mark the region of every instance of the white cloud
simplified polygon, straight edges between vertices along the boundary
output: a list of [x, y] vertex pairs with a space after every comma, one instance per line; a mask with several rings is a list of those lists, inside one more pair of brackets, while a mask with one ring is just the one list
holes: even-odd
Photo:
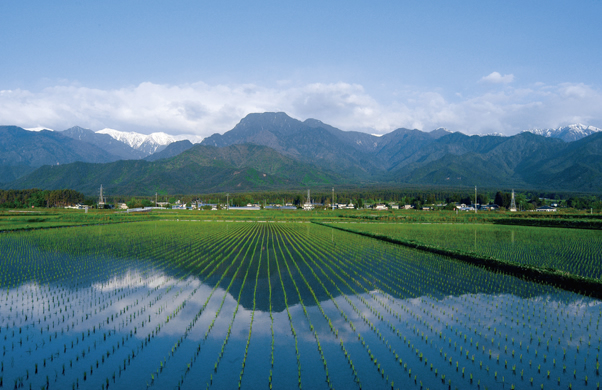
[[497, 84], [502, 83], [506, 84], [511, 83], [514, 79], [514, 75], [512, 74], [503, 75], [503, 76], [498, 72], [495, 72], [495, 71], [490, 74], [481, 78], [479, 82], [484, 82]]
[[147, 134], [162, 131], [175, 135], [198, 136], [197, 140], [217, 132], [222, 133], [234, 127], [239, 120], [251, 112], [283, 111], [298, 119], [315, 118], [344, 130], [357, 130], [381, 134], [401, 127], [431, 130], [440, 127], [471, 133], [494, 133], [513, 134], [528, 128], [555, 127], [577, 122], [602, 127], [602, 93], [590, 85], [567, 83], [556, 85], [535, 84], [521, 88], [507, 86], [502, 90], [472, 96], [451, 94], [452, 101], [439, 92], [410, 90], [397, 92], [395, 102], [383, 104], [358, 84], [342, 83], [294, 85], [288, 84], [270, 88], [253, 84], [231, 85], [209, 85], [202, 82], [178, 85], [164, 85], [147, 82], [139, 85], [110, 90], [93, 89], [81, 86], [58, 86], [34, 92], [20, 89], [0, 91], [0, 124], [12, 124], [24, 127], [46, 126], [60, 130], [76, 125], [96, 130], [108, 127], [126, 131], [135, 131]]

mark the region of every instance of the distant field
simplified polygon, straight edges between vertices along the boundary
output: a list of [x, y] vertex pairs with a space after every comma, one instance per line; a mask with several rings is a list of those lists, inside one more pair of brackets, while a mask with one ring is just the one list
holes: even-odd
[[598, 379], [602, 308], [599, 300], [454, 261], [448, 258], [309, 223], [285, 222], [204, 222], [165, 220], [6, 233], [0, 235], [0, 344], [3, 349], [1, 384], [7, 388], [80, 388], [129, 389], [135, 387], [195, 389], [202, 388], [372, 389], [525, 388], [529, 387], [594, 388]]
[[211, 220], [252, 221], [270, 220], [283, 221], [335, 221], [339, 220], [360, 221], [382, 221], [418, 223], [423, 222], [486, 223], [507, 216], [507, 213], [483, 213], [476, 215], [472, 213], [457, 213], [450, 211], [427, 212], [412, 210], [378, 211], [362, 210], [315, 210], [311, 211], [297, 210], [270, 210], [248, 211], [220, 210], [216, 211], [184, 210], [158, 210], [142, 213], [126, 213], [120, 210], [98, 210], [90, 209], [87, 214], [82, 210], [50, 209], [41, 208], [33, 210], [11, 210], [0, 211], [0, 231], [17, 230], [27, 230], [51, 227], [85, 225], [89, 224], [130, 222], [137, 221], [165, 219]]
[[41, 209], [34, 211], [28, 210], [4, 211], [0, 212], [0, 232], [49, 228], [72, 226], [115, 223], [128, 222], [143, 220], [155, 219], [157, 216], [134, 214], [119, 214], [112, 211], [104, 211], [90, 210], [87, 214], [82, 210], [46, 209]]

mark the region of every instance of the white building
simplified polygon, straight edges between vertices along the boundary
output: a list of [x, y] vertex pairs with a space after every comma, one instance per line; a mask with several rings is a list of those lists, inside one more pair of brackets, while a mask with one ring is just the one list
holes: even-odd
[[548, 206], [542, 206], [538, 208], [537, 207], [536, 211], [541, 212], [556, 212], [557, 210], [557, 208]]

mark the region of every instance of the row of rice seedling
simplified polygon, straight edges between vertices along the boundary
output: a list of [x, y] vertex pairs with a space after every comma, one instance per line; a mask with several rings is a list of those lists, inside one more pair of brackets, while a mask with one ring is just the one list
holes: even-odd
[[[245, 347], [245, 351], [240, 372], [238, 384], [238, 388], [240, 389], [242, 385], [242, 381], [244, 376], [251, 338], [252, 335], [253, 323], [255, 315], [256, 305], [257, 288], [261, 267], [263, 250], [260, 250], [259, 261], [255, 277], [255, 283], [253, 293], [253, 306], [251, 316], [251, 321], [249, 327], [249, 331]], [[265, 235], [263, 235], [261, 239], [261, 248], [263, 248], [265, 240]], [[242, 287], [241, 290], [242, 293]]]
[[[278, 235], [275, 239], [282, 261], [287, 269], [288, 275], [297, 293], [297, 297], [299, 298], [299, 303], [303, 310], [310, 331], [314, 336], [325, 374], [325, 381], [329, 388], [332, 388], [333, 384], [329, 374], [327, 362], [316, 330], [315, 329], [303, 300], [302, 295], [290, 269], [288, 262], [291, 261], [296, 265], [295, 261], [288, 248], [283, 241], [283, 235]], [[312, 372], [311, 379], [316, 381], [316, 372]], [[335, 330], [331, 326], [331, 330], [335, 333]], [[284, 246], [286, 253], [282, 250]], [[310, 286], [309, 291], [313, 293]]]
[[[97, 293], [94, 294], [94, 298], [88, 296], [86, 302], [83, 301], [81, 295], [84, 293], [78, 287], [72, 294], [79, 298], [77, 302], [83, 306], [77, 307], [70, 306], [69, 311], [73, 310], [74, 313], [68, 314], [74, 317], [75, 311], [81, 312], [81, 318], [74, 318], [74, 321], [62, 328], [60, 334], [74, 334], [75, 328], [81, 328], [86, 323], [95, 322], [99, 319], [98, 316], [103, 315], [103, 312], [107, 310], [112, 306], [119, 305], [123, 305], [127, 307], [119, 310], [119, 312], [115, 312], [110, 317], [106, 317], [106, 325], [103, 318], [94, 326], [90, 325], [88, 328], [88, 337], [82, 333], [81, 340], [79, 336], [75, 338], [69, 343], [64, 343], [65, 348], [61, 348], [61, 353], [67, 353], [67, 345], [70, 344], [71, 348], [81, 347], [82, 342], [87, 341], [91, 334], [93, 335], [102, 329], [105, 325], [108, 326], [115, 324], [118, 320], [118, 318], [123, 318], [127, 311], [130, 317], [125, 320], [125, 319], [110, 331], [108, 332], [104, 332], [104, 337], [100, 340], [95, 340], [93, 345], [95, 349], [100, 349], [100, 345], [117, 332], [122, 333], [127, 330], [124, 325], [130, 325], [130, 321], [133, 321], [137, 314], [140, 320], [130, 326], [130, 333], [138, 335], [142, 329], [140, 328], [145, 328], [146, 323], [150, 321], [150, 315], [147, 320], [140, 316], [148, 309], [146, 308], [142, 309], [133, 313], [135, 315], [131, 318], [132, 314], [131, 309], [146, 298], [150, 298], [153, 291], [149, 291], [147, 296], [139, 296], [137, 300], [129, 305], [124, 305], [123, 301], [129, 298], [128, 296], [134, 292], [128, 290], [131, 288], [129, 287], [120, 287], [113, 290], [113, 294], [97, 298]], [[64, 376], [69, 376], [69, 369], [75, 365], [73, 361], [76, 363], [85, 358], [90, 355], [90, 345], [88, 345], [88, 351], [82, 350], [81, 354], [76, 354], [74, 359], [68, 359], [70, 360], [69, 365], [64, 363], [61, 371]], [[57, 309], [57, 313], [48, 313], [48, 321], [52, 320], [55, 315], [59, 315], [63, 308], [58, 308], [58, 303], [53, 303], [53, 308], [48, 307], [44, 303], [40, 314], [45, 314], [50, 309]], [[114, 351], [108, 351], [106, 358], [103, 352], [102, 359], [98, 358], [104, 363], [106, 359], [114, 353], [116, 348], [119, 349], [122, 343], [120, 343], [111, 349]], [[56, 354], [51, 354], [47, 365], [45, 361], [44, 367], [49, 366], [51, 361], [63, 360], [54, 358], [59, 353], [58, 350]], [[90, 375], [97, 370], [89, 369], [91, 370], [86, 370], [86, 381], [91, 380]], [[103, 282], [99, 287], [101, 289], [111, 289], [110, 283]], [[61, 302], [61, 304], [66, 303], [71, 303], [68, 301], [74, 301], [74, 299], [64, 296], [60, 296], [56, 298], [63, 298], [68, 302]], [[41, 330], [41, 333], [48, 332], [52, 330], [49, 323], [46, 327]], [[56, 290], [61, 291], [62, 287], [60, 290], [50, 285], [49, 286], [50, 291]], [[97, 291], [94, 287], [83, 290], [86, 292], [93, 291], [91, 290]], [[80, 272], [76, 275], [79, 277], [86, 276], [85, 273]], [[92, 273], [88, 276], [97, 277], [94, 274], [96, 270], [91, 269]], [[151, 283], [156, 276], [150, 275], [149, 282]], [[163, 280], [165, 287], [165, 283], [170, 283], [171, 278]], [[127, 268], [128, 263], [117, 262], [113, 264], [125, 264]], [[122, 341], [127, 341], [130, 336], [125, 336]], [[48, 300], [54, 301], [54, 297], [49, 296]], [[43, 346], [46, 347], [47, 342], [43, 340]], [[36, 341], [29, 338], [30, 343], [34, 342]], [[92, 310], [93, 307], [94, 312], [84, 313], [91, 310]], [[27, 370], [26, 368], [25, 373], [24, 377], [27, 377]], [[53, 323], [52, 327], [56, 327], [57, 323]], [[162, 285], [159, 285], [157, 290], [161, 289]], [[153, 337], [155, 332], [149, 332]], [[56, 339], [56, 334], [50, 336]], [[61, 346], [65, 340], [60, 340]], [[39, 342], [36, 343], [36, 349], [38, 348]], [[76, 385], [81, 378], [77, 378]], [[29, 370], [33, 372], [37, 370], [33, 369]], [[140, 283], [141, 278], [136, 281]], [[152, 306], [153, 301], [148, 304]], [[67, 321], [69, 317], [68, 317], [63, 320]], [[38, 275], [34, 275], [34, 277], [39, 277]], [[132, 287], [136, 288], [136, 285], [130, 287]], [[76, 317], [80, 317], [78, 313]], [[95, 320], [91, 320], [94, 316]], [[147, 340], [144, 344], [148, 344]], [[40, 371], [42, 368], [40, 363]], [[20, 262], [23, 262], [22, 257]], [[134, 265], [130, 263], [129, 266]], [[34, 322], [36, 319], [34, 315]], [[36, 355], [39, 353], [35, 351]], [[146, 270], [142, 271], [146, 273]], [[4, 315], [3, 318], [7, 318]], [[16, 327], [19, 324], [15, 324]], [[54, 342], [50, 343], [54, 345]], [[18, 374], [17, 377], [21, 377]]]
[[372, 308], [371, 310], [373, 310]]
[[[232, 327], [238, 312], [240, 304], [241, 297], [255, 254], [259, 240], [259, 236], [258, 235], [253, 238], [254, 243], [252, 242], [247, 248], [243, 258], [246, 259], [248, 256], [252, 248], [253, 248], [244, 276], [239, 292], [236, 303], [236, 306], [233, 313], [229, 324], [227, 333], [222, 345], [221, 350], [216, 360], [214, 365], [214, 369], [215, 373], [217, 373], [221, 361], [224, 355], [225, 349], [227, 346], [231, 335]], [[240, 376], [238, 382], [239, 389], [241, 385], [242, 376]], [[233, 276], [231, 283], [235, 280]], [[225, 373], [229, 375], [229, 372]]]
[[[292, 237], [291, 233], [283, 230], [282, 235], [287, 242], [288, 246], [286, 246], [287, 253], [296, 269], [297, 273], [302, 279], [324, 319], [329, 330], [340, 345], [340, 352], [342, 352], [352, 374], [353, 381], [361, 388], [362, 384], [352, 359], [345, 346], [342, 338], [339, 338], [339, 330], [325, 310], [319, 300], [310, 282], [304, 275], [299, 263], [301, 263], [303, 268], [309, 271], [318, 283], [323, 289], [334, 305], [339, 311], [341, 316], [354, 332], [355, 327], [344, 312], [340, 310], [340, 308], [337, 303], [333, 298], [331, 294], [318, 277], [315, 272], [308, 263], [306, 258], [311, 257], [302, 245]], [[325, 368], [327, 369], [324, 356], [324, 352], [318, 338], [317, 330], [311, 324], [307, 310], [306, 311], [304, 306], [304, 311], [309, 321], [311, 330], [315, 335]], [[297, 254], [299, 261], [296, 260], [289, 250], [289, 246]], [[343, 385], [347, 388], [351, 384], [347, 383]], [[289, 269], [289, 274], [293, 277]], [[330, 386], [330, 377], [328, 381]]]
[[[382, 269], [382, 267], [371, 267], [370, 270], [373, 270]], [[385, 275], [383, 275], [386, 279], [387, 275], [389, 275], [395, 274], [393, 272], [389, 272]], [[376, 278], [374, 279], [378, 279], [381, 284], [383, 282], [382, 278]], [[407, 279], [404, 279], [403, 281], [406, 286], [407, 284]], [[404, 294], [407, 294], [407, 291], [404, 291]], [[597, 315], [598, 313], [597, 317], [599, 317], [599, 309]], [[599, 347], [599, 340], [598, 342], [598, 349]], [[368, 283], [366, 282], [368, 281], [364, 280], [365, 283]], [[415, 273], [413, 276], [417, 276]], [[521, 283], [517, 283], [517, 284], [521, 284], [522, 282]], [[502, 278], [500, 274], [500, 278]], [[452, 264], [454, 263], [449, 263]], [[365, 272], [364, 275], [366, 274]]]
[[345, 225], [345, 229], [382, 235], [403, 240], [413, 241], [459, 251], [471, 252], [517, 263], [557, 269], [581, 276], [602, 279], [602, 232], [595, 230], [588, 230], [516, 226], [465, 224], [419, 224], [375, 223]]
[[297, 382], [299, 389], [302, 389], [301, 372], [301, 357], [299, 352], [298, 343], [298, 337], [294, 327], [291, 313], [289, 307], [287, 294], [278, 259], [274, 262], [276, 263], [279, 280], [282, 288], [283, 298], [284, 296], [284, 302], [289, 322], [291, 333], [294, 338], [295, 348], [295, 352], [297, 364]]
[[[155, 385], [155, 381], [167, 366], [167, 364], [176, 354], [185, 343], [197, 322], [205, 310], [209, 302], [233, 263], [231, 261], [223, 271], [219, 280], [208, 295], [204, 303], [188, 324], [181, 338], [173, 347], [167, 358], [160, 362], [155, 374], [151, 378], [151, 385]], [[213, 256], [208, 256], [212, 252], [208, 252], [203, 256], [207, 256], [210, 260], [204, 267], [197, 270], [198, 274], [202, 275], [203, 282], [212, 276], [214, 272], [218, 271], [220, 266], [225, 263], [229, 257], [222, 254], [229, 251], [228, 250], [239, 243], [238, 237], [229, 237], [221, 241], [221, 246], [217, 248], [218, 252], [213, 254]], [[187, 366], [187, 373], [192, 365], [200, 352], [201, 345], [199, 344], [191, 361]], [[216, 244], [212, 244], [209, 248], [214, 248]], [[208, 274], [203, 273], [209, 269]]]
[[[379, 328], [375, 324], [358, 305], [353, 302], [343, 291], [339, 290], [349, 305], [361, 320], [367, 325], [369, 330], [372, 331], [376, 341], [384, 343], [390, 354], [395, 355], [395, 359], [398, 359], [395, 349], [392, 349], [390, 342], [385, 335], [382, 334]], [[385, 366], [380, 366], [384, 363], [378, 359], [370, 348], [369, 339], [366, 338], [366, 334], [362, 335], [358, 333], [358, 339], [366, 348], [371, 361], [383, 379], [392, 387], [394, 386], [394, 381], [390, 380], [389, 377], [388, 370], [385, 376]], [[358, 295], [359, 298], [364, 307], [377, 315], [376, 321], [381, 319], [374, 307], [360, 295]], [[357, 293], [351, 285], [349, 285], [345, 279], [340, 278], [340, 275], [336, 275], [355, 296]], [[407, 362], [405, 367], [407, 370], [409, 377], [411, 377], [411, 368], [407, 368]]]
[[[209, 337], [212, 330], [222, 310], [229, 291], [239, 271], [245, 262], [245, 257], [240, 255], [242, 250], [246, 248], [247, 254], [255, 238], [256, 229], [251, 229], [246, 231], [242, 241], [236, 234], [231, 237], [232, 239], [226, 240], [228, 246], [222, 247], [222, 252], [226, 254], [218, 264], [209, 271], [204, 280], [208, 280], [214, 272], [219, 270], [222, 263], [225, 267], [220, 278], [211, 291], [205, 302], [189, 325], [184, 335], [180, 339], [177, 345], [173, 347], [170, 355], [170, 359], [175, 358], [176, 354], [185, 343], [189, 335], [201, 317], [214, 294], [218, 289], [221, 283], [227, 276], [231, 268], [238, 263], [228, 285], [223, 293], [219, 306], [214, 315], [200, 342], [196, 346], [192, 352], [192, 356], [186, 360], [188, 363], [184, 375], [181, 375], [177, 382], [177, 387], [181, 387], [189, 374], [193, 373], [192, 368], [200, 354], [205, 350], [202, 347]], [[210, 375], [207, 387], [213, 382], [213, 375], [217, 372], [218, 362], [216, 362]], [[175, 360], [181, 364], [183, 357]], [[224, 345], [222, 345], [222, 349], [219, 355], [223, 355]], [[172, 372], [179, 369], [177, 366], [172, 368]], [[168, 375], [168, 379], [174, 375]]]

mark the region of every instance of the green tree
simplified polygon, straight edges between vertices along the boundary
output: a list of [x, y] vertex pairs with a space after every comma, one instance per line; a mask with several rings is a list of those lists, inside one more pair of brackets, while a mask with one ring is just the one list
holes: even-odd
[[430, 192], [427, 196], [425, 204], [434, 204], [436, 203], [436, 199], [435, 194], [431, 193]]
[[489, 203], [489, 196], [486, 194], [478, 194], [477, 199], [478, 203], [482, 205], [485, 205]]
[[129, 209], [130, 208], [134, 208], [151, 207], [154, 205], [150, 200], [146, 199], [139, 199], [133, 198], [128, 202], [126, 203]]

